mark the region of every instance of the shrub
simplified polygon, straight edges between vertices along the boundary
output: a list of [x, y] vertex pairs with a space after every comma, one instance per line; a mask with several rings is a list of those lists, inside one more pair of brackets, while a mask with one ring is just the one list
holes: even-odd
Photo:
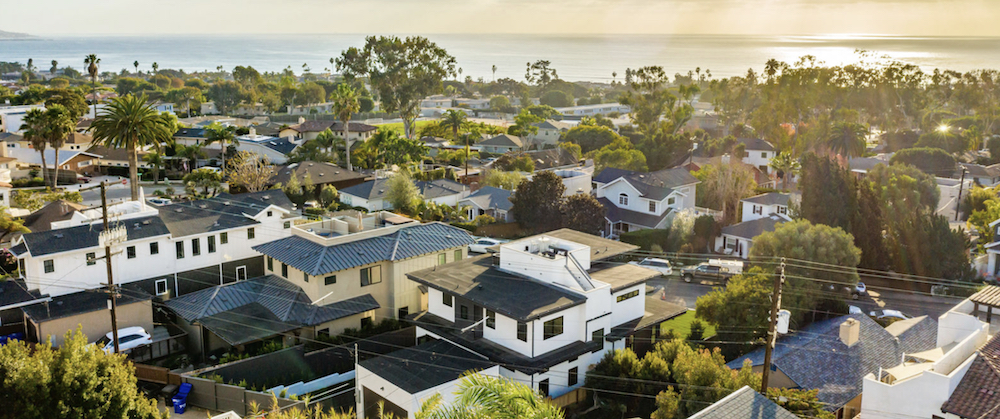
[[451, 225], [468, 231], [473, 234], [474, 234], [478, 226], [477, 222], [452, 222]]
[[484, 214], [485, 215], [480, 215], [476, 217], [472, 222], [475, 226], [480, 226], [492, 224], [496, 223], [498, 221], [494, 217]]
[[620, 241], [638, 246], [644, 250], [651, 250], [654, 244], [658, 245], [662, 249], [669, 249], [669, 230], [663, 229], [645, 229], [641, 230], [635, 231], [620, 234]]

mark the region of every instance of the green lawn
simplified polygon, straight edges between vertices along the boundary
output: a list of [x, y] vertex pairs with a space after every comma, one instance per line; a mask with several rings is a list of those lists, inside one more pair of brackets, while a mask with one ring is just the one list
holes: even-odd
[[[661, 335], [668, 330], [674, 330], [675, 336], [686, 339], [689, 335], [691, 322], [696, 318], [696, 314], [694, 310], [689, 310], [684, 314], [662, 323], [660, 331]], [[704, 338], [706, 339], [715, 335], [716, 333], [715, 327], [707, 322], [702, 322], [705, 326]]]

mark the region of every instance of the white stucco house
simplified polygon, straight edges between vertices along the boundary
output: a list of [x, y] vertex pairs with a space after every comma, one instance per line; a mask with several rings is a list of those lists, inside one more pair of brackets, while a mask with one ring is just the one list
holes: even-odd
[[737, 141], [745, 146], [745, 153], [742, 157], [743, 162], [755, 167], [765, 174], [771, 174], [775, 171], [770, 167], [770, 163], [777, 153], [777, 149], [771, 143], [759, 138], [739, 138]]
[[637, 172], [613, 168], [606, 168], [593, 177], [596, 197], [605, 206], [607, 226], [604, 233], [610, 237], [616, 237], [621, 233], [643, 229], [665, 228], [669, 224], [672, 214], [677, 211], [695, 208], [696, 186], [700, 182], [685, 169], [680, 167], [652, 172]]
[[546, 146], [552, 146], [557, 145], [563, 133], [567, 132], [573, 125], [560, 121], [548, 119], [542, 122], [534, 124], [538, 129], [537, 133], [530, 134], [526, 136], [528, 143], [534, 145], [540, 149]]
[[742, 214], [741, 222], [723, 228], [720, 236], [716, 238], [716, 248], [718, 252], [739, 257], [745, 259], [749, 259], [749, 251], [755, 237], [765, 232], [774, 231], [778, 224], [791, 220], [788, 208], [794, 198], [792, 194], [772, 192], [751, 197], [741, 200]]

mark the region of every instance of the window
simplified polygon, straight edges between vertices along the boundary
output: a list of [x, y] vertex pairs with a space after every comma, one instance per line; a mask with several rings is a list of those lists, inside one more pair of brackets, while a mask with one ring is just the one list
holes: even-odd
[[787, 207], [782, 206], [778, 206], [777, 209], [777, 213], [780, 214], [787, 214]]
[[192, 240], [192, 256], [196, 256], [200, 255], [200, 239], [196, 238]]
[[267, 211], [267, 217], [272, 217], [273, 213], [273, 211]]
[[126, 248], [127, 258], [130, 259], [136, 258], [136, 250], [135, 246], [129, 246]]
[[462, 250], [459, 249], [454, 251], [454, 261], [460, 261], [462, 258]]
[[768, 156], [767, 157], [767, 152], [762, 152], [761, 155], [761, 157], [766, 159]]
[[150, 243], [150, 253], [151, 255], [155, 255], [159, 253], [159, 247], [157, 242], [152, 242], [154, 243]]
[[460, 307], [460, 318], [466, 320], [469, 318], [468, 307], [463, 305], [461, 306]]
[[555, 336], [557, 336], [563, 333], [563, 317], [559, 317], [554, 319], [544, 322], [543, 327], [543, 340], [546, 340]]
[[170, 293], [167, 286], [167, 279], [160, 279], [155, 281], [155, 289], [156, 295], [162, 295]]
[[373, 266], [361, 270], [361, 286], [364, 286], [381, 283], [382, 281], [381, 270], [381, 266]]
[[488, 310], [486, 312], [486, 317], [487, 319], [485, 323], [487, 327], [492, 328], [490, 329], [495, 329], [496, 315], [494, 311]]
[[599, 329], [595, 330], [592, 333], [592, 341], [603, 341], [604, 337], [604, 328]]
[[44, 268], [44, 272], [46, 273], [50, 273], [54, 272], [54, 260], [46, 260], [43, 262]]
[[518, 322], [517, 327], [517, 339], [526, 342], [527, 340], [527, 324], [522, 322]]
[[175, 243], [176, 249], [176, 259], [180, 259], [184, 258], [184, 243], [181, 241], [179, 241]]
[[407, 307], [403, 307], [398, 310], [398, 319], [403, 319], [407, 317], [409, 313], [408, 305]]
[[227, 244], [228, 242], [228, 232], [224, 232], [220, 233], [220, 244]]
[[316, 335], [317, 333], [317, 337], [329, 337], [330, 333], [330, 329], [328, 328], [325, 329], [317, 330]]
[[86, 261], [87, 266], [92, 266], [96, 264], [96, 253], [91, 252], [93, 253], [87, 253], [86, 255], [87, 263]]
[[247, 267], [245, 266], [240, 266], [236, 268], [236, 277], [237, 281], [242, 281], [247, 279]]
[[762, 206], [754, 205], [753, 205], [752, 209], [752, 213], [757, 214], [762, 214], [763, 208]]
[[758, 166], [758, 168], [761, 172], [766, 173], [768, 173], [768, 166], [766, 165], [762, 165]]
[[446, 254], [443, 253], [438, 255], [438, 264], [441, 265], [445, 264], [447, 263], [447, 259]]
[[568, 386], [573, 386], [577, 384], [578, 382], [578, 367], [574, 367], [569, 370], [568, 377]]
[[288, 268], [287, 264], [283, 263], [282, 262], [281, 269], [281, 276], [287, 279], [288, 277]]
[[324, 284], [328, 286], [329, 285], [337, 284], [336, 283], [337, 279], [336, 275], [329, 275], [331, 276], [326, 276], [324, 279]]
[[451, 295], [442, 293], [442, 302], [445, 306], [452, 307], [453, 305], [453, 298]]
[[216, 239], [214, 235], [212, 236], [207, 237], [208, 248], [208, 252], [211, 253], [215, 253], [216, 251]]
[[309, 274], [305, 272], [303, 272], [303, 276], [304, 282], [308, 283], [309, 281]]
[[253, 228], [249, 228], [247, 231], [248, 239], [250, 239], [251, 240], [255, 238], [255, 229]]
[[639, 292], [638, 290], [634, 290], [634, 291], [624, 294], [618, 296], [617, 298], [617, 302], [621, 302], [632, 298], [638, 296]]
[[289, 229], [291, 226], [291, 222], [289, 221], [285, 221], [283, 224], [284, 229]]
[[269, 257], [267, 257], [267, 270], [269, 271], [273, 271], [273, 258]]
[[361, 319], [361, 328], [363, 329], [367, 329], [372, 327], [373, 325], [373, 321], [372, 317], [365, 317]]
[[549, 379], [545, 379], [545, 380], [540, 381], [538, 385], [538, 392], [544, 397], [548, 397], [549, 395]]
[[623, 193], [622, 192], [619, 196], [619, 205], [626, 206], [628, 205], [628, 200], [629, 198], [627, 194]]
[[656, 203], [655, 201], [651, 201], [647, 204], [649, 204], [649, 212], [656, 212]]
[[674, 205], [674, 204], [676, 201], [675, 197], [669, 197], [668, 200], [667, 204], [670, 205]]

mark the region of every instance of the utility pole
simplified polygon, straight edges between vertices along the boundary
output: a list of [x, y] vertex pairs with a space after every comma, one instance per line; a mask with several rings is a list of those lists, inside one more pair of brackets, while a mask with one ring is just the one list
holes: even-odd
[[772, 304], [768, 335], [762, 374], [761, 394], [766, 396], [767, 391], [772, 359], [772, 354], [776, 343], [777, 335], [776, 329], [780, 307], [780, 303], [782, 287], [785, 277], [785, 258], [782, 258], [780, 268], [780, 274], [775, 276], [772, 299]]
[[962, 172], [959, 191], [957, 200], [956, 207], [955, 221], [958, 221], [961, 205], [962, 194], [964, 185], [964, 181], [967, 170], [963, 165], [962, 168]]
[[116, 311], [117, 305], [118, 290], [113, 281], [112, 264], [111, 258], [113, 254], [111, 250], [112, 245], [123, 242], [127, 239], [127, 231], [124, 226], [121, 226], [111, 229], [109, 223], [107, 203], [107, 183], [102, 181], [99, 186], [80, 189], [80, 192], [97, 188], [101, 189], [101, 204], [103, 223], [103, 230], [99, 235], [99, 245], [103, 246], [105, 250], [105, 255], [94, 259], [105, 259], [108, 279], [107, 290], [105, 290], [109, 295], [109, 309], [111, 314], [112, 332], [114, 348], [115, 354], [120, 353]]

